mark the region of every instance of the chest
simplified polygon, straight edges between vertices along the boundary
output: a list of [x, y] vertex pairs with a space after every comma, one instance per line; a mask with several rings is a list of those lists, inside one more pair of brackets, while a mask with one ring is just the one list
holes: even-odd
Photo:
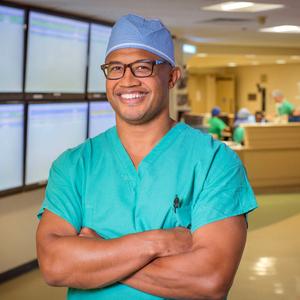
[[193, 202], [198, 193], [195, 182], [195, 173], [192, 167], [185, 168], [184, 164], [172, 164], [167, 161], [153, 165], [144, 165], [135, 172], [129, 170], [113, 161], [104, 161], [99, 168], [92, 169], [87, 175], [82, 209], [84, 218], [84, 225], [93, 229], [105, 238], [113, 238], [128, 234], [147, 230], [172, 228], [176, 226], [182, 226], [189, 227], [191, 224], [191, 212]]

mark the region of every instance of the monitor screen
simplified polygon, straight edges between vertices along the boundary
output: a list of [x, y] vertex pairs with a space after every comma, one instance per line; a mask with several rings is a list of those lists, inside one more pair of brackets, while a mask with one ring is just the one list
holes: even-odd
[[105, 54], [109, 38], [111, 31], [111, 27], [101, 25], [91, 24], [91, 30], [89, 62], [88, 85], [88, 93], [105, 93], [105, 77], [101, 69], [100, 70], [100, 65], [104, 63], [105, 59]]
[[0, 5], [0, 93], [18, 93], [22, 92], [23, 68], [23, 54], [24, 32], [24, 11], [21, 9], [12, 8]]
[[22, 186], [23, 180], [23, 141], [24, 131], [23, 133], [24, 125], [24, 106], [21, 104], [0, 104], [0, 153], [0, 191], [18, 187]]
[[89, 137], [91, 138], [105, 131], [111, 127], [115, 126], [115, 113], [112, 108], [109, 102], [108, 101], [104, 101], [102, 102], [91, 102], [90, 104], [89, 119]]
[[81, 143], [86, 139], [87, 125], [87, 113], [88, 103], [52, 103], [50, 104], [29, 104], [28, 111], [27, 145], [26, 162], [26, 173], [25, 184], [31, 184], [47, 180], [49, 170], [53, 161], [64, 151]]
[[28, 52], [27, 57], [26, 85], [25, 90], [29, 93], [84, 93], [85, 89], [85, 85], [87, 58], [88, 23], [61, 17], [34, 12], [30, 12], [29, 21]]

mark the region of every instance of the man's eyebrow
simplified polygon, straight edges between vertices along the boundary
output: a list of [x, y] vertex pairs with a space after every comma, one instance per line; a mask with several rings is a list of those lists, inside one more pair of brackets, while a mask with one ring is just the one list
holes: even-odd
[[114, 63], [125, 64], [119, 61], [110, 61], [104, 64], [109, 64]]
[[[141, 58], [143, 59], [139, 59], [131, 62], [132, 63], [141, 62], [154, 61], [155, 59], [146, 58]], [[126, 64], [120, 61], [110, 61], [104, 64], [118, 63], [121, 64]], [[158, 59], [156, 59], [156, 60], [160, 60]]]

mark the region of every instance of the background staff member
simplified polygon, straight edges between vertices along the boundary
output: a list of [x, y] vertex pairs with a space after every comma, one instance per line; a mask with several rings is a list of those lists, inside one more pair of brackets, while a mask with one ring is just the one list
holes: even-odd
[[272, 92], [272, 96], [276, 104], [277, 114], [277, 115], [282, 116], [286, 115], [288, 116], [292, 116], [294, 112], [295, 108], [293, 104], [286, 99], [285, 98], [283, 93], [279, 90], [275, 90]]
[[219, 119], [219, 117], [221, 113], [221, 109], [218, 107], [214, 107], [211, 111], [211, 117], [208, 121], [209, 127], [209, 133], [211, 133], [214, 138], [218, 139], [222, 139], [223, 136], [227, 134], [225, 133], [230, 133], [230, 129], [220, 117]]
[[169, 91], [180, 77], [180, 70], [175, 66], [172, 36], [159, 20], [148, 20], [131, 14], [121, 18], [113, 28], [108, 46], [105, 63], [102, 67], [107, 79], [106, 84], [107, 96], [116, 113], [116, 126], [79, 146], [64, 153], [54, 162], [50, 174], [45, 199], [39, 212], [40, 222], [37, 233], [37, 253], [42, 272], [47, 282], [52, 285], [69, 287], [68, 299], [140, 299], [223, 299], [228, 292], [241, 257], [246, 238], [246, 224], [244, 215], [257, 206], [243, 167], [236, 154], [223, 144], [182, 123], [175, 123], [169, 116]]
[[241, 108], [238, 112], [234, 124], [233, 137], [233, 141], [243, 144], [245, 135], [245, 131], [244, 127], [240, 126], [243, 124], [250, 124], [255, 122], [255, 118], [254, 117], [247, 108]]

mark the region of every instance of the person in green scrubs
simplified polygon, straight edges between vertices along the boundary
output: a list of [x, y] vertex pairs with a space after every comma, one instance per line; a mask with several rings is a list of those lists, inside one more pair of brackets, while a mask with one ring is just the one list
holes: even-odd
[[116, 113], [116, 126], [76, 147], [66, 151], [55, 160], [50, 172], [44, 200], [38, 215], [40, 220], [37, 232], [37, 251], [40, 268], [47, 284], [68, 287], [68, 299], [74, 300], [153, 299], [225, 299], [231, 285], [245, 246], [247, 226], [245, 215], [257, 207], [256, 201], [244, 168], [238, 156], [224, 144], [182, 123], [177, 123], [169, 117], [169, 93], [180, 77], [180, 69], [175, 65], [172, 35], [158, 19], [147, 19], [134, 15], [125, 15], [114, 25], [108, 45], [105, 62], [102, 66], [106, 79], [107, 97]]
[[272, 92], [272, 96], [276, 104], [277, 114], [280, 116], [285, 116], [283, 115], [291, 116], [293, 115], [295, 108], [295, 106], [285, 98], [283, 93], [279, 90], [275, 90]]
[[243, 144], [244, 140], [245, 132], [245, 130], [243, 126], [240, 125], [245, 124], [250, 124], [255, 122], [255, 118], [250, 112], [247, 108], [242, 108], [238, 111], [236, 119], [234, 123], [233, 137], [233, 141], [238, 143]]
[[218, 107], [214, 107], [211, 112], [211, 117], [208, 121], [209, 127], [209, 133], [213, 135], [215, 138], [220, 139], [222, 138], [224, 130], [229, 130], [228, 126], [225, 124], [223, 120], [219, 118], [219, 116], [221, 113], [221, 109]]

